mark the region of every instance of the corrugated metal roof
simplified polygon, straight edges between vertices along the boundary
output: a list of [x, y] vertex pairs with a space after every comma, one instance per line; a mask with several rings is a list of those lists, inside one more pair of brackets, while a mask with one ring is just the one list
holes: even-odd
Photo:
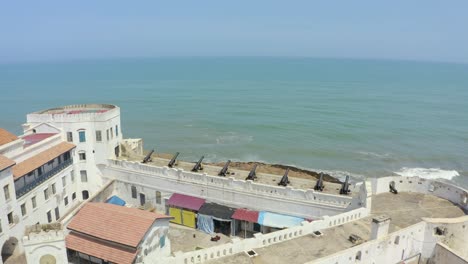
[[99, 239], [93, 238], [83, 235], [74, 233], [70, 233], [66, 238], [66, 248], [83, 253], [101, 259], [111, 262], [121, 264], [129, 264], [133, 263], [135, 258], [137, 254], [137, 248], [131, 248], [114, 244], [108, 243]]
[[102, 239], [111, 241], [136, 248], [148, 230], [157, 219], [168, 218], [172, 217], [160, 214], [150, 212], [134, 208], [130, 208], [106, 203], [88, 203], [79, 210], [68, 226], [68, 229], [72, 230]]
[[258, 222], [259, 212], [257, 211], [246, 209], [240, 208], [236, 210], [232, 216], [233, 219], [240, 220], [257, 223]]
[[167, 203], [168, 205], [198, 211], [202, 206], [205, 202], [205, 199], [195, 197], [181, 194], [174, 193], [170, 198]]
[[209, 215], [218, 218], [222, 219], [231, 220], [232, 216], [234, 213], [235, 209], [233, 208], [218, 204], [214, 203], [206, 203], [198, 210], [199, 214]]

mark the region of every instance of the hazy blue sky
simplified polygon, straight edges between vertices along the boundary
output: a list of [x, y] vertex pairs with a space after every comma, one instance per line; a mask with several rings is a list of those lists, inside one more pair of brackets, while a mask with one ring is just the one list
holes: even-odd
[[0, 62], [31, 60], [46, 60], [86, 58], [180, 56], [297, 56], [322, 57], [384, 58], [468, 62], [468, 0], [437, 1], [427, 0], [357, 1], [272, 1], [251, 0], [221, 1], [119, 1], [115, 0], [49, 1], [27, 1], [5, 0], [0, 3]]

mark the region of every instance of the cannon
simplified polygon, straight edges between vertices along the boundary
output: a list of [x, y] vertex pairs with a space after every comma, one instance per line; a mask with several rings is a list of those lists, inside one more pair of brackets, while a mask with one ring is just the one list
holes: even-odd
[[228, 172], [228, 167], [231, 161], [232, 160], [228, 160], [225, 165], [224, 165], [222, 169], [218, 174], [218, 176], [226, 176], [226, 175]]
[[391, 183], [390, 181], [389, 188], [390, 190], [389, 191], [394, 194], [398, 194], [398, 192], [395, 186], [395, 182], [393, 180]]
[[257, 165], [256, 163], [249, 173], [245, 180], [250, 180], [255, 181], [253, 180], [257, 179], [256, 172], [255, 173], [257, 166]]
[[175, 164], [176, 162], [176, 160], [179, 154], [179, 152], [176, 152], [176, 153], [172, 158], [168, 164], [168, 167], [172, 168]]
[[202, 163], [203, 158], [204, 160], [204, 156], [202, 156], [192, 169], [191, 171], [194, 172], [198, 172], [199, 170], [203, 170]]
[[324, 174], [321, 171], [319, 174], [320, 176], [314, 187], [314, 190], [319, 191], [323, 191], [324, 188], [323, 179]]
[[283, 186], [287, 186], [290, 182], [288, 178], [289, 168], [287, 168], [284, 175], [283, 176], [278, 184], [279, 185]]
[[345, 182], [343, 182], [342, 187], [340, 190], [340, 194], [342, 194], [346, 195], [350, 192], [349, 187], [349, 176], [347, 175], [345, 179]]
[[142, 162], [143, 163], [151, 162], [152, 161], [151, 156], [154, 152], [154, 149], [150, 151], [145, 157]]

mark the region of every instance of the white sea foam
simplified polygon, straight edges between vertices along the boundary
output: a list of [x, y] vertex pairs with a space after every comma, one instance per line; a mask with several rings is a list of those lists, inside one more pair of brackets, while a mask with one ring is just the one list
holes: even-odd
[[224, 135], [216, 137], [216, 144], [221, 145], [236, 145], [246, 143], [253, 141], [253, 136], [245, 135], [240, 135], [235, 132], [229, 132]]
[[443, 179], [450, 180], [455, 177], [460, 176], [460, 175], [457, 171], [453, 170], [443, 170], [439, 168], [409, 168], [405, 167], [394, 173], [401, 176], [412, 177], [417, 176], [422, 178], [431, 179]]

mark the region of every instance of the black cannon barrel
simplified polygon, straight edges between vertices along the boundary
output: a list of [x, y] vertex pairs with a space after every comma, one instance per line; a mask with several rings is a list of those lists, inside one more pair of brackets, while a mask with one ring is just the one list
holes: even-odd
[[283, 176], [278, 184], [279, 185], [283, 186], [287, 186], [290, 182], [288, 178], [289, 168], [287, 168], [284, 175]]
[[201, 156], [201, 158], [199, 160], [192, 169], [192, 172], [197, 172], [197, 171], [202, 169], [202, 168], [201, 164], [203, 159], [204, 159], [204, 156]]
[[177, 158], [179, 154], [179, 152], [176, 152], [176, 153], [173, 157], [168, 164], [168, 167], [172, 168], [175, 164]]
[[321, 191], [323, 191], [324, 188], [323, 179], [324, 174], [321, 171], [319, 174], [320, 176], [315, 186], [314, 185], [314, 190]]
[[232, 160], [228, 160], [225, 164], [222, 169], [218, 174], [218, 176], [226, 176], [226, 174], [228, 170], [229, 165], [231, 161]]
[[142, 163], [146, 163], [151, 161], [151, 156], [154, 152], [154, 149], [150, 151], [145, 157], [142, 162]]
[[349, 176], [347, 175], [345, 179], [345, 181], [342, 185], [342, 188], [340, 190], [340, 194], [344, 194], [346, 195], [350, 192], [349, 187]]
[[257, 164], [256, 163], [249, 173], [246, 179], [247, 180], [255, 180], [257, 178], [256, 173]]

